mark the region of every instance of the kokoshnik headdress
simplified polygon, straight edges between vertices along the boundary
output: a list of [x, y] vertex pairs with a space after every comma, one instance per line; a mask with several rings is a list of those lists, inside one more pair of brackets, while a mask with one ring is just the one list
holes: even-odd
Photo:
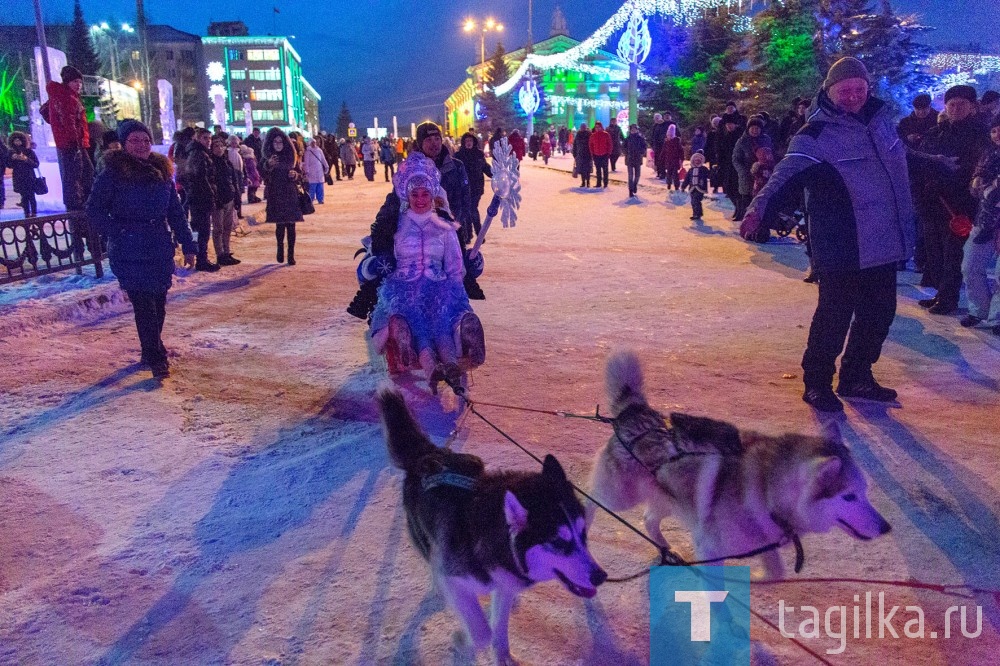
[[393, 179], [394, 190], [406, 208], [409, 195], [415, 188], [422, 187], [428, 189], [433, 196], [437, 196], [440, 189], [440, 174], [433, 160], [418, 152], [414, 152], [404, 161], [400, 165]]

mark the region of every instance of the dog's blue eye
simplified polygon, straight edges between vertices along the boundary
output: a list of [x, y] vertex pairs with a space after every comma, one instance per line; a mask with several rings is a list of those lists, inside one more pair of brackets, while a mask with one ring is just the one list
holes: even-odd
[[857, 500], [857, 498], [856, 494], [852, 493], [848, 493], [842, 497], [844, 501], [853, 502]]

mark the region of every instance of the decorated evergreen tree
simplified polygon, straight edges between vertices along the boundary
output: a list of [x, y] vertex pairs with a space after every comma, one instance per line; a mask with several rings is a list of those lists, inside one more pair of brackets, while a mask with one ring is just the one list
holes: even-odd
[[26, 112], [23, 90], [24, 84], [21, 67], [9, 61], [7, 54], [0, 54], [0, 132], [6, 134], [17, 129], [25, 129], [25, 123], [19, 119], [27, 113]]
[[85, 75], [98, 75], [100, 68], [100, 63], [91, 42], [89, 29], [84, 19], [82, 9], [78, 0], [74, 4], [74, 17], [71, 25], [67, 42], [67, 59], [69, 63], [78, 69]]
[[673, 64], [669, 64], [661, 55], [653, 63], [647, 62], [646, 71], [657, 73], [657, 82], [640, 84], [641, 96], [640, 124], [648, 127], [652, 122], [652, 113], [670, 111], [686, 130], [694, 125], [706, 124], [710, 115], [723, 107], [726, 101], [734, 97], [734, 85], [743, 75], [738, 66], [745, 57], [744, 38], [736, 29], [735, 16], [727, 11], [713, 10], [684, 28], [690, 35], [685, 41], [667, 36]]
[[350, 113], [345, 100], [345, 101], [342, 101], [342, 106], [337, 121], [336, 134], [338, 138], [346, 138], [348, 135], [349, 124], [353, 121]]
[[814, 40], [819, 25], [815, 15], [816, 6], [812, 0], [787, 0], [783, 2], [775, 2], [754, 18], [755, 29], [750, 48], [751, 75], [743, 85], [752, 95], [753, 102], [750, 106], [755, 110], [785, 109], [796, 96], [811, 95], [816, 91], [822, 79], [820, 67], [821, 55]]
[[857, 30], [861, 18], [872, 13], [871, 0], [820, 0], [814, 12], [818, 23], [818, 30], [816, 37], [820, 70], [824, 72], [837, 60], [845, 55], [851, 55], [847, 43]]
[[480, 131], [491, 130], [502, 127], [509, 132], [515, 124], [517, 116], [513, 106], [516, 94], [512, 92], [500, 97], [495, 94], [494, 89], [498, 86], [508, 81], [510, 77], [510, 71], [505, 60], [506, 52], [502, 43], [498, 42], [495, 51], [488, 61], [486, 67], [484, 85], [485, 90], [480, 96], [479, 100], [486, 117], [477, 124]]
[[843, 55], [851, 55], [863, 61], [872, 76], [872, 94], [895, 105], [895, 110], [900, 113], [910, 108], [910, 103], [916, 95], [930, 90], [934, 82], [930, 76], [920, 71], [916, 63], [930, 56], [932, 49], [917, 42], [918, 36], [931, 30], [921, 24], [912, 16], [898, 16], [894, 11], [889, 0], [882, 0], [879, 12], [856, 17], [856, 28], [842, 40], [844, 45]]

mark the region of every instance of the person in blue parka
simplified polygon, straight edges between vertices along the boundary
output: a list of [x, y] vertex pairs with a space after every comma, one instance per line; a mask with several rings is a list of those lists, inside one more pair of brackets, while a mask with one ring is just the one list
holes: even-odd
[[171, 164], [167, 158], [151, 151], [152, 135], [149, 129], [136, 119], [120, 122], [117, 130], [124, 149], [108, 155], [105, 168], [96, 179], [87, 206], [88, 221], [96, 233], [107, 237], [111, 270], [132, 302], [142, 353], [141, 361], [149, 366], [156, 378], [169, 377], [167, 353], [161, 338], [165, 315], [166, 294], [173, 282], [175, 245], [179, 243], [183, 250], [185, 267], [194, 269], [197, 249], [173, 182]]

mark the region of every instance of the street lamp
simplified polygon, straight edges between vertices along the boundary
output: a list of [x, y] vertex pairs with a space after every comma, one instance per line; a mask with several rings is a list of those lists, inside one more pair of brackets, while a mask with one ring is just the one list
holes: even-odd
[[[501, 33], [504, 29], [504, 25], [490, 17], [479, 23], [472, 19], [467, 19], [463, 26], [463, 31], [467, 33], [471, 33], [477, 29], [480, 29], [481, 44], [481, 67], [485, 68], [485, 37], [486, 33], [492, 31]], [[482, 75], [485, 76], [485, 71]]]

